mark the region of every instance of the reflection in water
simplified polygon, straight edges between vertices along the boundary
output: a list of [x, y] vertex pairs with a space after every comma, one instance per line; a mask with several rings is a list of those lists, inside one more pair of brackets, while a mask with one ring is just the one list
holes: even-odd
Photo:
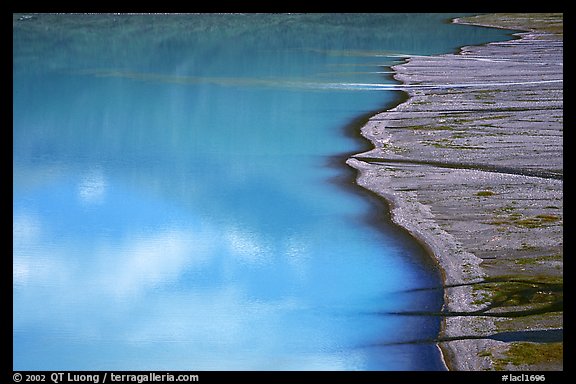
[[439, 279], [420, 248], [391, 228], [374, 228], [364, 221], [377, 207], [333, 182], [343, 170], [325, 166], [329, 158], [358, 150], [360, 144], [341, 131], [347, 123], [392, 101], [392, 93], [328, 88], [335, 84], [383, 85], [382, 66], [394, 63], [396, 52], [426, 54], [447, 51], [457, 46], [502, 37], [504, 32], [441, 24], [446, 15], [317, 15], [41, 15], [14, 23], [14, 132], [13, 185], [14, 369], [94, 370], [274, 370], [396, 370], [443, 369], [433, 344], [402, 344], [403, 340], [434, 339], [439, 327], [438, 319], [381, 315], [404, 310], [437, 310], [441, 304], [441, 291], [407, 291], [439, 285]]
[[86, 204], [95, 204], [102, 203], [104, 199], [106, 184], [102, 171], [98, 169], [93, 169], [95, 170], [91, 170], [84, 175], [78, 186], [78, 194], [82, 202]]

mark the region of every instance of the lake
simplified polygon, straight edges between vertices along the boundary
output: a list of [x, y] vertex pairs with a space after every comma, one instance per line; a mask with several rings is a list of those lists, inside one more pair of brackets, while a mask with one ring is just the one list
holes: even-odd
[[441, 322], [436, 316], [401, 316], [402, 311], [439, 311], [442, 305], [442, 282], [431, 258], [413, 239], [390, 224], [385, 204], [354, 185], [354, 172], [344, 164], [346, 158], [369, 147], [358, 135], [361, 120], [398, 102], [403, 94], [379, 86], [394, 83], [389, 66], [413, 56], [454, 52], [460, 46], [509, 39], [504, 31], [448, 23], [453, 14], [304, 14], [40, 15], [13, 15], [13, 370], [445, 370], [435, 342]]

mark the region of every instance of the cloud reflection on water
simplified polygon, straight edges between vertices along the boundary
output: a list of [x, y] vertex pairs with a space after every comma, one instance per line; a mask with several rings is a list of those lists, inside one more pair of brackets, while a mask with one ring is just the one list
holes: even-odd
[[421, 262], [422, 250], [394, 232], [379, 231], [365, 222], [379, 208], [331, 181], [342, 176], [342, 168], [326, 167], [327, 160], [358, 150], [359, 142], [343, 133], [344, 126], [394, 100], [389, 90], [396, 88], [379, 72], [402, 59], [390, 53], [440, 54], [460, 45], [506, 37], [504, 32], [443, 24], [443, 14], [284, 14], [88, 15], [40, 14], [32, 20], [13, 22], [13, 154], [14, 369], [119, 369], [442, 369], [436, 348], [418, 345], [388, 347], [386, 351], [362, 346], [435, 334], [438, 320], [382, 316], [382, 312], [441, 305], [441, 294], [398, 292], [438, 284], [439, 278]]

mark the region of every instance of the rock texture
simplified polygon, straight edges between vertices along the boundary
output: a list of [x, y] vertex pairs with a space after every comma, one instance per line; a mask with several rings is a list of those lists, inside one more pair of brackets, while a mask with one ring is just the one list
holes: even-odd
[[[557, 335], [562, 331], [563, 296], [563, 14], [495, 14], [462, 19], [455, 22], [524, 30], [509, 41], [462, 48], [457, 54], [409, 58], [406, 63], [393, 67], [395, 78], [405, 85], [408, 99], [396, 107], [372, 117], [362, 129], [362, 134], [373, 143], [374, 149], [351, 157], [347, 163], [358, 170], [358, 184], [378, 194], [390, 202], [393, 220], [425, 244], [444, 272], [445, 304], [442, 312], [443, 326], [438, 341], [448, 367], [453, 370], [562, 370], [562, 344]], [[539, 330], [537, 340], [533, 338], [534, 330]]]

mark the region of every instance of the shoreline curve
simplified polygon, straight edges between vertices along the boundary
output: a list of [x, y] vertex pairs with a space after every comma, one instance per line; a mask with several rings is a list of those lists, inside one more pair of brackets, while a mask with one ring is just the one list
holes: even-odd
[[[442, 313], [442, 327], [437, 343], [448, 370], [562, 370], [563, 342], [536, 342], [529, 340], [502, 341], [500, 334], [528, 334], [521, 331], [559, 332], [562, 328], [563, 260], [562, 256], [563, 186], [563, 87], [563, 14], [493, 14], [454, 19], [455, 23], [519, 30], [510, 41], [463, 47], [457, 53], [427, 57], [410, 57], [406, 62], [392, 67], [408, 96], [407, 100], [370, 118], [360, 133], [373, 144], [373, 149], [350, 157], [345, 163], [358, 171], [356, 183], [388, 201], [392, 221], [409, 232], [428, 252], [440, 267], [444, 286], [445, 303]], [[539, 358], [527, 358], [528, 351], [535, 351]], [[539, 87], [521, 86], [531, 81]], [[450, 167], [441, 167], [436, 163], [449, 163]], [[475, 87], [461, 87], [468, 83]]]

